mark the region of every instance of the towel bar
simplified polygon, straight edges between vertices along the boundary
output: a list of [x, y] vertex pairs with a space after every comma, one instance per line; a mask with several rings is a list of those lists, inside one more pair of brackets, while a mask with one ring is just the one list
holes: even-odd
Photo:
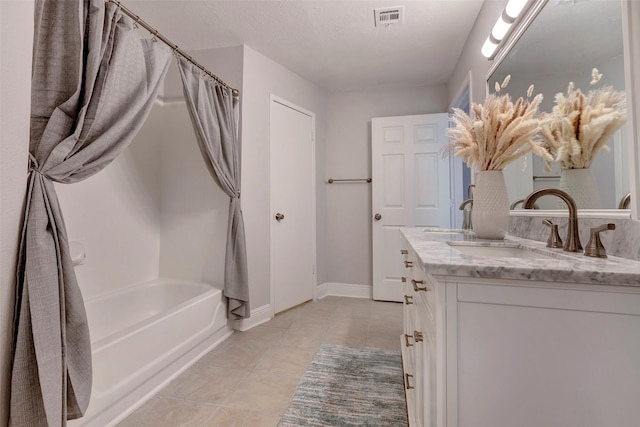
[[337, 179], [329, 178], [327, 181], [327, 183], [332, 184], [335, 182], [364, 182], [369, 183], [373, 180], [371, 178], [353, 179]]

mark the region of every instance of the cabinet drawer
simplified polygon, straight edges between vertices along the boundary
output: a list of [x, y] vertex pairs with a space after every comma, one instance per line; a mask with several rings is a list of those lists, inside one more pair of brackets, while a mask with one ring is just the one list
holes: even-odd
[[547, 287], [507, 286], [495, 284], [484, 284], [458, 283], [458, 302], [472, 302], [543, 308], [600, 312], [640, 316], [640, 294], [624, 292], [613, 287], [611, 292], [570, 289]]
[[429, 319], [433, 320], [435, 311], [435, 293], [436, 285], [432, 278], [428, 275], [420, 274], [414, 277], [411, 282], [412, 291], [414, 292], [414, 305], [416, 310], [425, 311]]
[[405, 394], [407, 405], [407, 409], [409, 425], [411, 427], [418, 426], [416, 416], [417, 412], [416, 401], [415, 383], [416, 379], [415, 362], [413, 351], [409, 351], [404, 342], [404, 334], [401, 338], [401, 349], [403, 368], [403, 375]]

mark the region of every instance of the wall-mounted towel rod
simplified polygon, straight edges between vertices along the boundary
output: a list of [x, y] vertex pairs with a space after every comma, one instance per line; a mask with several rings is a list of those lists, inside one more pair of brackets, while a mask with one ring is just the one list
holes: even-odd
[[369, 183], [373, 180], [371, 178], [353, 179], [335, 179], [331, 178], [327, 180], [327, 183], [332, 184], [335, 182], [364, 182]]
[[562, 178], [559, 176], [552, 176], [548, 175], [550, 176], [533, 176], [533, 180], [556, 180]]

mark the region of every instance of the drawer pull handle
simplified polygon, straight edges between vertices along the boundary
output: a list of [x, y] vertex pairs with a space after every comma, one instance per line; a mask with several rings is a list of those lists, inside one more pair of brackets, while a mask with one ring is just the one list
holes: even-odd
[[411, 385], [409, 379], [414, 377], [413, 376], [413, 375], [406, 373], [405, 374], [405, 385], [406, 389], [414, 389], [414, 386]]
[[404, 249], [401, 249], [400, 252], [402, 255], [406, 255], [408, 254], [408, 250]]
[[409, 347], [414, 345], [410, 343], [409, 342], [409, 338], [413, 338], [413, 335], [409, 335], [405, 333], [405, 341], [406, 347]]
[[422, 333], [414, 330], [414, 341], [417, 342], [422, 342], [424, 338]]
[[413, 262], [411, 261], [404, 261], [405, 265], [405, 268], [409, 268], [413, 266]]
[[413, 303], [413, 297], [414, 296], [404, 295], [405, 304], [408, 305], [414, 304]]
[[406, 283], [406, 277], [402, 276], [401, 278], [401, 282], [404, 283]]
[[413, 280], [412, 278], [411, 282], [413, 286], [413, 288], [415, 292], [422, 291], [428, 291], [427, 287], [419, 287], [418, 284], [424, 284], [424, 281], [420, 280]]

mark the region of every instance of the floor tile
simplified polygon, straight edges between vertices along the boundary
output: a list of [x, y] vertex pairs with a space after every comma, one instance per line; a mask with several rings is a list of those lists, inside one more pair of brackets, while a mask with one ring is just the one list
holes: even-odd
[[249, 410], [279, 414], [284, 413], [297, 387], [300, 378], [296, 376], [258, 372], [254, 371], [251, 375], [236, 388], [225, 402], [224, 406], [229, 408]]
[[118, 427], [172, 427], [176, 426], [223, 427], [276, 427], [282, 414], [288, 406], [300, 380], [321, 343], [376, 347], [399, 350], [403, 323], [402, 304], [382, 302], [355, 298], [327, 297], [317, 301], [306, 303], [280, 313], [268, 322], [244, 332], [237, 332], [173, 381], [148, 402], [122, 422]]
[[226, 367], [216, 366], [208, 363], [198, 362], [174, 380], [160, 392], [160, 395], [180, 398], [194, 401], [214, 403], [220, 403], [224, 401], [229, 394], [229, 391], [234, 389], [248, 374], [247, 369], [235, 369]]
[[372, 320], [369, 325], [369, 329], [368, 332], [370, 336], [387, 337], [392, 337], [401, 335], [403, 332], [403, 325], [401, 321], [395, 322], [391, 322], [384, 320]]
[[131, 415], [118, 425], [118, 427], [150, 427], [167, 426], [198, 427], [204, 424], [216, 410], [218, 406], [158, 396], [153, 398], [146, 404]]
[[343, 345], [354, 346], [366, 346], [367, 337], [366, 334], [340, 334], [328, 333], [323, 337], [323, 342], [326, 343]]
[[277, 328], [268, 326], [268, 321], [267, 324], [260, 325], [247, 331], [234, 333], [229, 340], [229, 344], [236, 343], [241, 343], [248, 346], [257, 347], [268, 347], [279, 344], [278, 343], [283, 334], [282, 328]]
[[204, 427], [277, 427], [280, 419], [280, 415], [270, 414], [220, 407], [209, 420], [204, 423]]
[[254, 367], [254, 371], [264, 371], [272, 373], [277, 373], [295, 375], [300, 377], [304, 374], [316, 351], [315, 349], [304, 349], [288, 347], [275, 347], [270, 349], [262, 356]]
[[239, 342], [233, 342], [204, 356], [200, 362], [222, 367], [252, 369], [255, 365], [260, 357], [267, 351], [268, 347], [254, 346]]
[[400, 334], [399, 333], [396, 337], [391, 337], [367, 336], [366, 346], [387, 349], [400, 351], [401, 347], [400, 346], [401, 343], [400, 338]]
[[357, 318], [370, 319], [372, 312], [370, 306], [361, 306], [357, 305], [352, 307], [350, 306], [340, 306], [336, 312], [333, 318]]
[[335, 334], [361, 334], [366, 335], [368, 331], [369, 327], [369, 319], [363, 318], [337, 318], [332, 320], [329, 324], [327, 332]]

